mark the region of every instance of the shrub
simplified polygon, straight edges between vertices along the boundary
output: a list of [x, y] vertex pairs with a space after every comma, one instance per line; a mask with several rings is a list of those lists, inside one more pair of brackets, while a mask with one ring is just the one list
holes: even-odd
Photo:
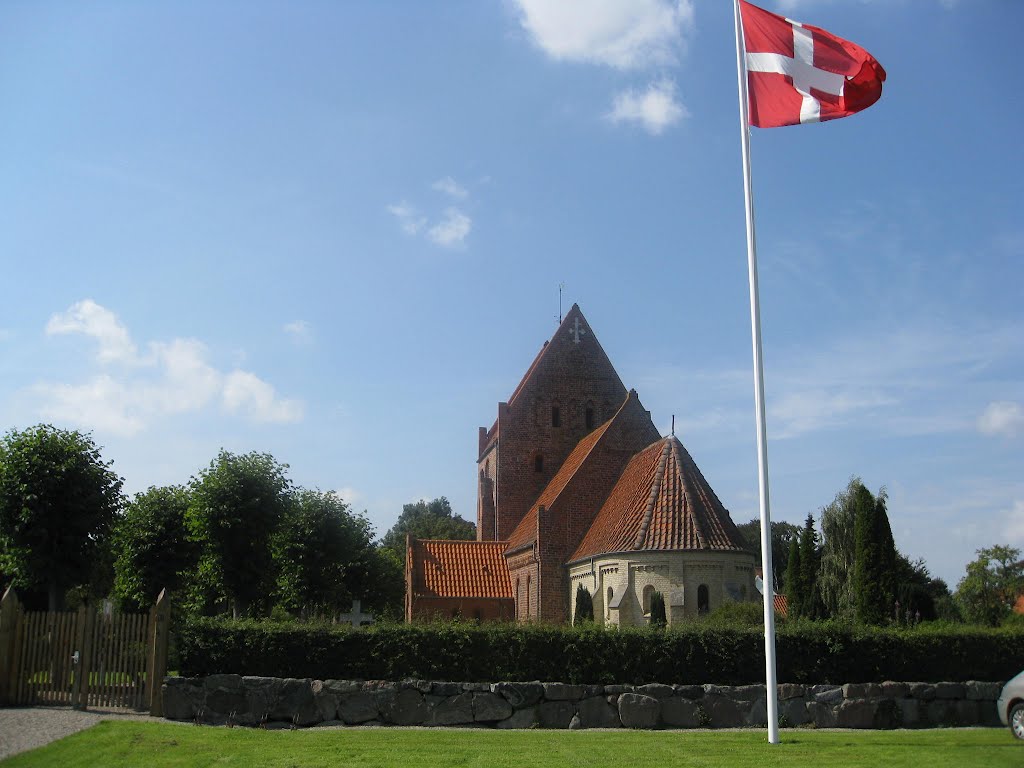
[[[704, 618], [704, 625], [724, 627], [739, 627], [750, 628], [763, 626], [763, 607], [761, 603], [727, 601]], [[776, 615], [776, 621], [780, 618]]]
[[[324, 679], [437, 679], [460, 681], [543, 680], [598, 684], [654, 682], [737, 685], [764, 682], [764, 643], [761, 628], [714, 627], [702, 622], [657, 632], [647, 628], [607, 628], [588, 622], [576, 627], [535, 624], [482, 624], [456, 622], [425, 624], [380, 624], [361, 629], [328, 624], [196, 618], [184, 620], [177, 633], [181, 674], [191, 676], [221, 673]], [[778, 681], [810, 684], [907, 680], [955, 681], [1009, 679], [1024, 666], [1024, 632], [1018, 629], [923, 627], [912, 630], [862, 628], [837, 623], [804, 621], [781, 626], [776, 633]]]

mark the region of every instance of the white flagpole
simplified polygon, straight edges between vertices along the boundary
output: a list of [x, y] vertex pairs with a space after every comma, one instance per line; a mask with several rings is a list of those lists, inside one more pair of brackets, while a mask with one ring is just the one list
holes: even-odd
[[764, 386], [754, 219], [750, 162], [747, 78], [740, 7], [738, 0], [734, 0], [734, 12], [736, 35], [742, 156], [744, 184], [749, 285], [753, 356], [757, 434], [761, 536], [761, 553], [764, 587], [764, 613], [768, 741], [772, 744], [779, 744], [774, 613], [774, 585], [771, 543], [766, 428], [765, 423]]

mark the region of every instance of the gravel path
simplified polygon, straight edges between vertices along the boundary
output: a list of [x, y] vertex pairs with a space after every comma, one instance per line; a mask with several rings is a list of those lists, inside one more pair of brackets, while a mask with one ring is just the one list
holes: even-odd
[[37, 707], [0, 708], [0, 760], [21, 752], [33, 749], [90, 727], [104, 719], [133, 720], [170, 723], [165, 719], [137, 713], [126, 713], [115, 710], [101, 710], [77, 711], [69, 708]]

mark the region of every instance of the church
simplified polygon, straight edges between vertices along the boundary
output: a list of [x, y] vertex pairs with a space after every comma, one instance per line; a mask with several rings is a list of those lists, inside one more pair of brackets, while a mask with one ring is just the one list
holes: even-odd
[[569, 622], [574, 614], [577, 589], [582, 585], [592, 596], [595, 620], [611, 625], [641, 625], [649, 622], [653, 592], [663, 594], [669, 623], [683, 622], [709, 612], [725, 602], [760, 600], [754, 586], [756, 562], [729, 514], [682, 443], [673, 435], [661, 436], [635, 390], [627, 391], [579, 307], [573, 304], [551, 339], [545, 343], [508, 400], [499, 403], [492, 427], [479, 429], [477, 541], [407, 540], [405, 620], [425, 620], [435, 616], [485, 620]]

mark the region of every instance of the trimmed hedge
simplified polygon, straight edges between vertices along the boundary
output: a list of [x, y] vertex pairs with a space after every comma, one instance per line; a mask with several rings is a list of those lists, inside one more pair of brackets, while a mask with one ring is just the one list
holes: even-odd
[[[735, 685], [764, 683], [764, 647], [762, 630], [695, 626], [662, 631], [515, 624], [382, 624], [358, 630], [338, 626], [202, 618], [186, 621], [177, 631], [180, 674], [187, 677], [221, 673], [319, 679], [422, 679], [478, 682], [500, 680], [540, 680], [590, 684], [643, 683], [650, 682]], [[804, 684], [896, 681], [1004, 681], [1024, 669], [1024, 632], [1019, 629], [950, 628], [905, 630], [850, 627], [828, 623], [800, 623], [779, 628], [776, 636], [778, 681]]]

